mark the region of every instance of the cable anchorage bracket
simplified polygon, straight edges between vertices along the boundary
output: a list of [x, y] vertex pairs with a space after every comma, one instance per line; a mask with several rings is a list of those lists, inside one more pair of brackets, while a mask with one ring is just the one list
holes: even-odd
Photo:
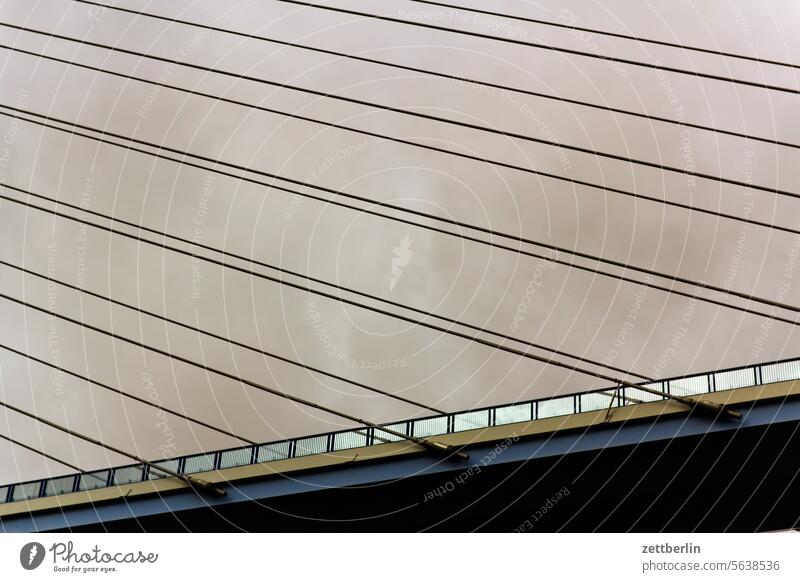
[[447, 457], [453, 456], [460, 460], [469, 460], [469, 454], [463, 451], [462, 448], [457, 446], [444, 444], [437, 441], [431, 441], [424, 439], [415, 438], [414, 442], [420, 445], [429, 451]]
[[192, 488], [197, 491], [208, 494], [213, 497], [218, 498], [227, 496], [227, 491], [215, 484], [204, 480], [196, 478], [183, 474], [179, 477]]

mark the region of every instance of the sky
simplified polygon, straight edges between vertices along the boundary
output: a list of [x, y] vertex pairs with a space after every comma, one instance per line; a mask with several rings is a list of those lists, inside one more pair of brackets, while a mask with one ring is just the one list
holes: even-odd
[[[412, 216], [412, 222], [444, 228], [454, 236], [364, 213], [367, 209], [410, 218], [369, 204], [383, 202], [793, 305], [800, 305], [800, 236], [610, 192], [604, 186], [800, 230], [800, 204], [795, 198], [388, 111], [330, 97], [340, 96], [791, 192], [800, 192], [800, 150], [264, 42], [64, 0], [1, 0], [0, 22], [74, 38], [74, 42], [0, 26], [0, 44], [339, 125], [467, 154], [468, 159], [47, 60], [0, 48], [0, 104], [95, 128], [119, 147], [0, 115], [0, 183], [391, 301], [387, 309], [417, 321], [423, 317], [404, 305], [621, 368], [639, 376], [662, 378], [797, 356], [798, 332], [790, 325], [701, 301], [695, 295], [744, 306], [743, 300], [676, 283], [684, 297], [458, 238], [459, 228]], [[162, 237], [60, 206], [75, 222], [3, 199], [0, 203], [0, 260], [442, 410], [453, 411], [605, 387], [608, 381], [525, 358], [92, 227], [90, 221], [162, 243]], [[121, 7], [609, 107], [800, 145], [796, 94], [526, 46], [521, 41], [799, 89], [798, 70], [398, 0], [378, 2], [333, 0], [329, 5], [493, 36], [496, 40], [263, 0], [237, 2], [118, 0]], [[259, 442], [346, 428], [351, 423], [2, 299], [0, 343]], [[0, 265], [0, 292], [232, 374], [377, 422], [400, 420], [431, 412], [19, 272]], [[535, 2], [506, 0], [490, 4], [498, 12], [800, 64], [797, 2]], [[0, 348], [0, 391], [4, 401], [153, 460], [241, 444]], [[126, 459], [5, 410], [0, 415], [0, 432], [88, 470], [127, 463]], [[8, 443], [0, 443], [0, 483], [62, 474], [71, 470]], [[239, 170], [205, 161], [206, 170], [152, 156], [165, 147], [237, 165]], [[201, 254], [306, 287], [305, 279], [203, 250]], [[81, 40], [230, 72], [228, 76], [83, 44]], [[494, 237], [495, 242], [594, 268], [598, 263]], [[600, 185], [589, 187], [481, 161], [487, 159]], [[113, 134], [150, 142], [139, 153]], [[364, 301], [350, 293], [315, 283], [313, 289]], [[241, 179], [251, 179], [322, 198], [316, 200]], [[363, 197], [362, 203], [335, 196], [332, 190]], [[25, 201], [25, 195], [3, 187], [2, 195]], [[454, 0], [460, 6], [486, 7], [486, 2]], [[356, 210], [325, 203], [329, 199], [347, 202]], [[493, 237], [460, 229], [484, 241]]]

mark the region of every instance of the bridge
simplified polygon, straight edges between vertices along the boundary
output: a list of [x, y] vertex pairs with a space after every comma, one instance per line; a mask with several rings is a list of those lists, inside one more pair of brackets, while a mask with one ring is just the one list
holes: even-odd
[[[3, 531], [134, 531], [163, 529], [275, 531], [340, 530], [635, 531], [765, 530], [795, 528], [800, 521], [796, 504], [789, 503], [800, 491], [796, 478], [800, 465], [796, 454], [800, 419], [800, 358], [647, 383], [638, 388], [623, 386], [397, 422], [192, 455], [157, 462], [163, 468], [218, 486], [226, 494], [216, 497], [143, 463], [0, 486], [0, 525]], [[413, 438], [444, 444], [443, 450], [466, 453], [466, 460], [450, 453], [436, 454]], [[707, 409], [686, 406], [687, 400], [706, 402], [732, 414], [714, 414]]]

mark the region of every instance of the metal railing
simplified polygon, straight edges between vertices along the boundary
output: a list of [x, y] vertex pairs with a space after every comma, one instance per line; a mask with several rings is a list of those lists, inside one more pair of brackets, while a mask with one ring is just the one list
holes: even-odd
[[[661, 396], [633, 388], [616, 386], [579, 393], [428, 417], [381, 425], [411, 437], [426, 437], [611, 408], [642, 402], [664, 400]], [[379, 428], [363, 427], [358, 428], [185, 456], [157, 461], [159, 465], [177, 472], [189, 474], [344, 450], [402, 440], [399, 436], [383, 432]], [[5, 503], [165, 478], [166, 474], [140, 464], [136, 464], [95, 471], [29, 481], [0, 487], [0, 503]], [[783, 381], [800, 379], [800, 358], [669, 379], [642, 384], [669, 394], [687, 396]]]

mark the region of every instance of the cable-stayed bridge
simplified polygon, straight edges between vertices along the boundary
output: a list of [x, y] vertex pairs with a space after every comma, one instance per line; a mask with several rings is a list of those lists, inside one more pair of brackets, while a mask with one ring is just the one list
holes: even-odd
[[[793, 351], [800, 313], [795, 271], [800, 262], [796, 106], [799, 65], [788, 55], [626, 30], [607, 30], [588, 21], [419, 0], [354, 7], [352, 2], [281, 0], [245, 5], [190, 9], [87, 0], [55, 0], [47, 7], [9, 0], [0, 16], [0, 118], [5, 134], [0, 145], [0, 307], [8, 323], [0, 331], [0, 400], [8, 474], [20, 453], [45, 464], [34, 480], [0, 486], [0, 526], [8, 531], [84, 529], [411, 530], [779, 529], [797, 527], [795, 474], [800, 366]], [[423, 357], [413, 374], [370, 374], [341, 365], [350, 355], [314, 339], [301, 308], [316, 301], [337, 315], [344, 344], [356, 337], [365, 352], [400, 345]], [[194, 446], [157, 460], [145, 452], [147, 413], [183, 422]], [[165, 402], [131, 388], [133, 358], [163, 370], [176, 394]], [[130, 433], [127, 442], [100, 428], [107, 418]], [[386, 258], [371, 249], [398, 234], [400, 242]], [[299, 425], [349, 427], [306, 437]], [[127, 459], [127, 465], [84, 466], [90, 458]], [[259, 421], [244, 422], [243, 401]], [[73, 449], [54, 447], [52, 434]]]

